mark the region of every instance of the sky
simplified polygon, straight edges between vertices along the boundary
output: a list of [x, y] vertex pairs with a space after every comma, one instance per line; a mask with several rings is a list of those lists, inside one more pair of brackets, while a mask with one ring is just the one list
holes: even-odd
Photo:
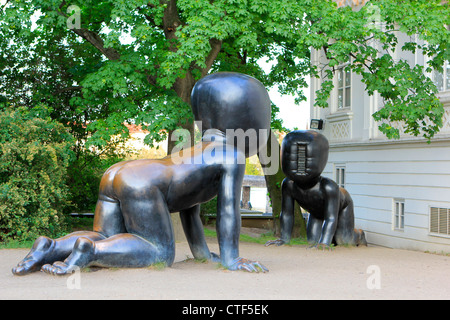
[[294, 128], [306, 130], [309, 126], [310, 118], [310, 106], [309, 97], [310, 95], [308, 87], [304, 90], [308, 100], [303, 102], [298, 105], [295, 104], [293, 96], [285, 95], [281, 95], [276, 88], [269, 90], [269, 95], [273, 103], [279, 107], [280, 111], [278, 117], [283, 120], [283, 124], [285, 128], [293, 130]]
[[[303, 130], [309, 128], [310, 116], [310, 88], [304, 88], [304, 93], [307, 98], [307, 100], [300, 103], [299, 105], [295, 104], [295, 97], [288, 95], [283, 95], [278, 92], [278, 88], [275, 87], [268, 90], [271, 99], [274, 104], [277, 105], [280, 110], [278, 117], [283, 120], [283, 125], [285, 128], [293, 130], [295, 128]], [[267, 73], [271, 71], [272, 62], [267, 62], [265, 58], [263, 58], [258, 61], [259, 66]], [[306, 79], [308, 84], [310, 83], [310, 79]]]

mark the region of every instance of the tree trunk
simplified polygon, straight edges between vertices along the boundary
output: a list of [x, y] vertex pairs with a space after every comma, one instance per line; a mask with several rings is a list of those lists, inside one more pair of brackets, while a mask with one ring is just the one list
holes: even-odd
[[[190, 105], [191, 92], [195, 84], [195, 81], [190, 72], [188, 72], [185, 78], [181, 79], [181, 78], [177, 79], [173, 87], [173, 89], [182, 100], [189, 105]], [[194, 125], [193, 121], [188, 121], [186, 118], [185, 121], [181, 121], [177, 126], [179, 129], [184, 129], [189, 131], [190, 137], [190, 141], [183, 142], [191, 146], [192, 146], [194, 142]], [[167, 153], [170, 154], [174, 148], [178, 141], [172, 141], [172, 137], [173, 131], [170, 131], [168, 138], [168, 149]]]
[[[267, 144], [258, 154], [265, 177], [266, 184], [273, 212], [273, 231], [276, 236], [280, 236], [280, 226], [279, 217], [282, 208], [281, 204], [282, 200], [281, 185], [285, 177], [285, 176], [281, 168], [280, 155], [280, 145], [275, 135], [271, 130]], [[294, 228], [292, 233], [292, 237], [301, 237], [306, 238], [306, 225], [301, 213], [301, 209], [296, 202], [294, 213], [295, 219]], [[275, 164], [278, 165], [275, 175], [273, 173], [272, 167], [269, 173], [268, 167]], [[272, 149], [273, 146], [276, 146], [275, 150]], [[269, 162], [271, 158], [273, 160]]]

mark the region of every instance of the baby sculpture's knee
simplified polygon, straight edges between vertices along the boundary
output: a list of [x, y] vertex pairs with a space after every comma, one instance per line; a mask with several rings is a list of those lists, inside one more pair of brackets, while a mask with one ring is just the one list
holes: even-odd
[[35, 242], [33, 246], [33, 249], [37, 251], [46, 251], [50, 249], [53, 243], [53, 240], [45, 236], [40, 236]]
[[82, 238], [77, 239], [74, 246], [74, 251], [81, 253], [92, 253], [94, 250], [95, 243], [91, 240], [90, 239], [81, 237]]

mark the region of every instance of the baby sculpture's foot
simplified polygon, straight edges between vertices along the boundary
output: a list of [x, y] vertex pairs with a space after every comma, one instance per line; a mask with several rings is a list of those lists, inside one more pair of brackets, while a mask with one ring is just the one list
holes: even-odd
[[64, 262], [58, 261], [54, 263], [52, 264], [54, 265], [50, 264], [43, 265], [41, 270], [46, 273], [48, 274], [55, 275], [64, 275], [72, 273], [77, 267], [73, 265], [69, 265]]
[[43, 265], [49, 261], [54, 245], [54, 241], [47, 237], [39, 237], [35, 242], [31, 250], [25, 258], [20, 262], [12, 269], [12, 273], [19, 276], [28, 274], [40, 270]]
[[76, 268], [81, 268], [89, 265], [89, 263], [93, 260], [94, 254], [94, 247], [95, 245], [93, 241], [86, 238], [79, 238], [75, 243], [72, 253], [69, 256], [64, 262], [57, 261], [52, 264], [47, 264], [43, 266], [41, 270], [46, 273], [53, 275], [64, 275], [72, 273]]
[[365, 234], [363, 230], [359, 229], [358, 231], [359, 237], [357, 244], [359, 246], [365, 246], [369, 245], [367, 243], [366, 237], [365, 239]]

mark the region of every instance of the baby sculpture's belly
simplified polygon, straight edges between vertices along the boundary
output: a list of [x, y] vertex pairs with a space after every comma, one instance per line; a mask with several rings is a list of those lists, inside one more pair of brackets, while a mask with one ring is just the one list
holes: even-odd
[[185, 171], [177, 170], [173, 177], [167, 192], [167, 203], [170, 211], [175, 212], [193, 207], [198, 204], [207, 202], [214, 198], [217, 194], [221, 177], [221, 169], [207, 166], [200, 166], [196, 167], [185, 168]]
[[217, 194], [222, 170], [216, 165], [192, 164], [182, 164], [174, 165], [161, 160], [144, 160], [140, 161], [133, 161], [124, 163], [115, 173], [114, 179], [109, 179], [112, 183], [112, 193], [111, 197], [120, 201], [125, 199], [146, 200], [152, 201], [156, 191], [162, 196], [170, 212], [174, 212], [190, 208], [200, 203], [204, 203], [214, 198]]

